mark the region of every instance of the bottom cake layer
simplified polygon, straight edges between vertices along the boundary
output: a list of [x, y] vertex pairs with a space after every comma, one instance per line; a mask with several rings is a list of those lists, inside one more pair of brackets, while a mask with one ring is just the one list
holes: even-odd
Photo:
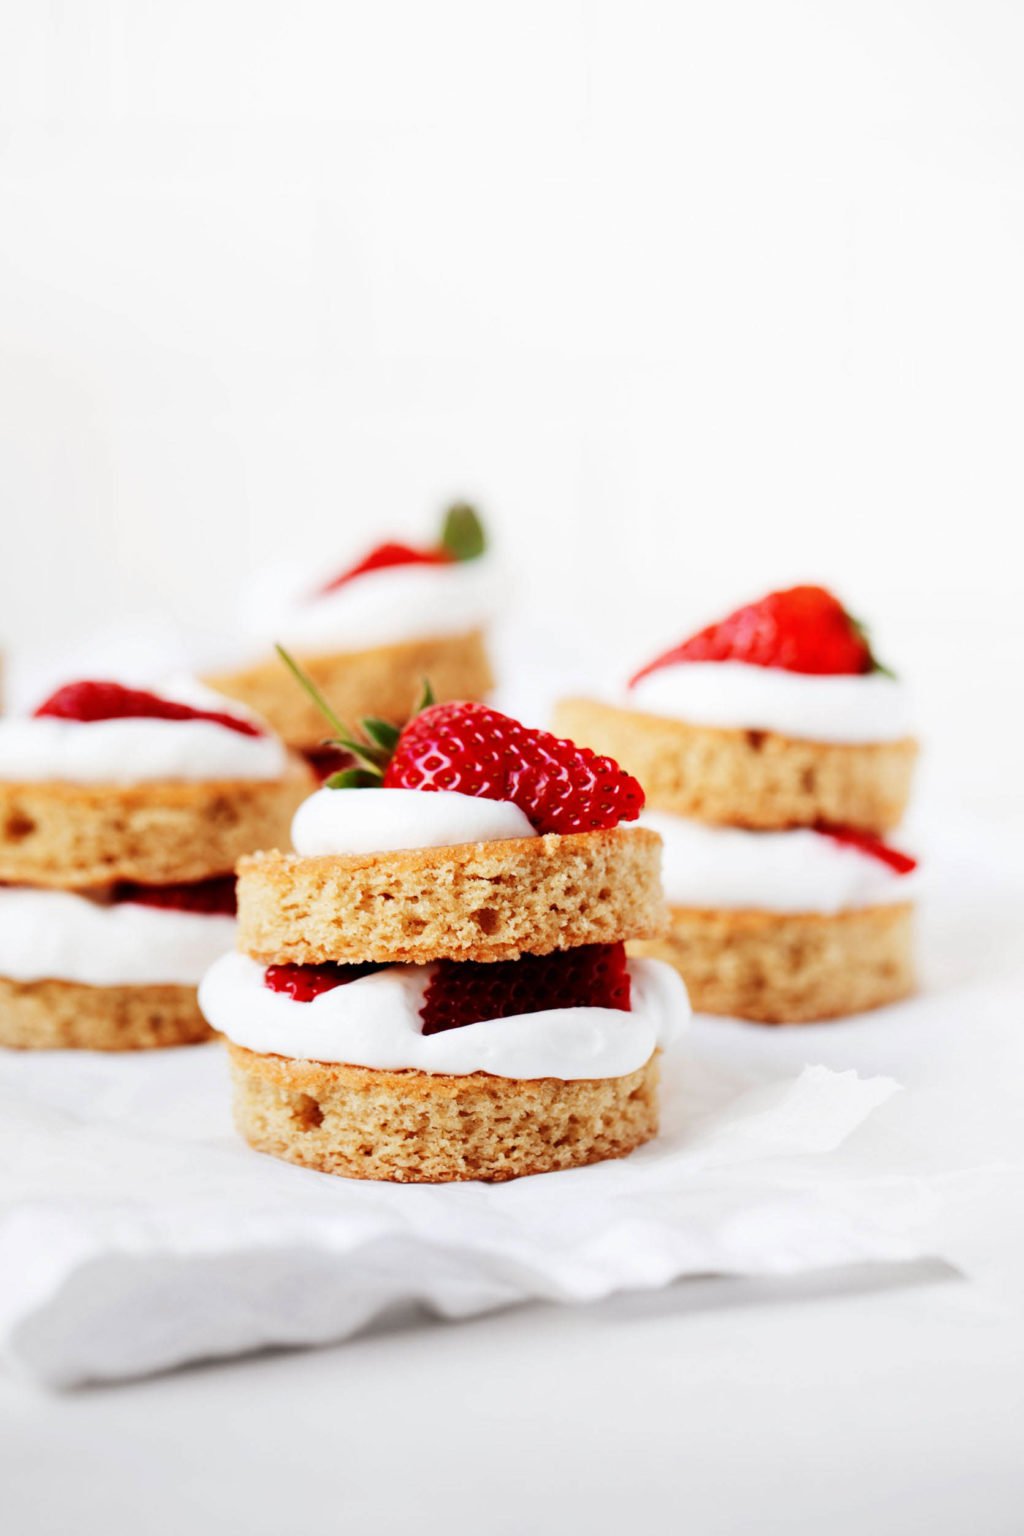
[[256, 1054], [229, 1042], [236, 1126], [255, 1149], [312, 1169], [348, 1177], [399, 1182], [501, 1181], [625, 1156], [657, 1133], [657, 1053], [637, 1071], [623, 1077], [567, 1081], [552, 1078], [521, 1080], [476, 1073], [463, 1076], [436, 1075], [413, 1070], [387, 1071]]
[[85, 1049], [105, 1051], [134, 1050], [197, 1043], [215, 1037], [199, 1010], [195, 987], [176, 984], [99, 986], [56, 980], [21, 982], [0, 976], [0, 1046], [19, 1049]]
[[629, 945], [631, 952], [667, 960], [683, 974], [694, 1010], [772, 1024], [813, 1022], [860, 1012], [898, 1001], [914, 991], [911, 903], [900, 903], [827, 915], [670, 908], [670, 928], [666, 938]]

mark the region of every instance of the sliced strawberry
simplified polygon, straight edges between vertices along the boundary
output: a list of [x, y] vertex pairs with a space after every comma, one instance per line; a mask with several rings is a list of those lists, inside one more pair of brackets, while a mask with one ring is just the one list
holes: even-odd
[[55, 717], [87, 723], [124, 718], [145, 718], [175, 721], [197, 720], [216, 724], [248, 736], [260, 737], [265, 733], [252, 722], [229, 713], [198, 708], [142, 690], [126, 687], [117, 682], [84, 680], [61, 687], [34, 711], [36, 717]]
[[529, 728], [498, 711], [478, 703], [460, 701], [434, 705], [417, 714], [403, 730], [383, 775], [383, 786], [431, 791], [450, 790], [481, 798], [514, 802], [539, 833], [573, 833], [613, 827], [623, 820], [634, 820], [645, 803], [642, 787], [613, 760], [542, 731]]
[[117, 903], [130, 903], [200, 914], [233, 916], [237, 914], [236, 883], [234, 873], [189, 883], [158, 885], [149, 885], [132, 882], [121, 882], [113, 889], [113, 900]]
[[443, 549], [418, 549], [396, 542], [380, 544], [352, 566], [341, 572], [319, 590], [322, 595], [339, 589], [358, 577], [372, 571], [401, 566], [422, 565], [439, 565], [452, 563], [454, 557]]
[[855, 848], [862, 853], [876, 859], [901, 875], [910, 873], [918, 867], [918, 860], [888, 845], [872, 834], [853, 828], [821, 824], [814, 830], [838, 843]]
[[350, 752], [332, 744], [326, 743], [316, 747], [302, 749], [302, 755], [321, 784], [333, 774], [343, 771], [353, 766], [355, 760]]
[[751, 665], [817, 675], [852, 675], [885, 670], [875, 661], [863, 629], [828, 590], [815, 586], [800, 586], [772, 593], [757, 602], [738, 609], [723, 620], [704, 629], [643, 667], [631, 680], [630, 687], [659, 668], [690, 662], [738, 661]]
[[288, 994], [297, 1002], [309, 1002], [319, 995], [382, 969], [382, 965], [375, 963], [346, 964], [330, 962], [316, 965], [285, 964], [271, 965], [264, 972], [264, 983], [270, 990]]
[[477, 558], [485, 548], [485, 534], [478, 515], [474, 508], [465, 503], [455, 503], [448, 509], [443, 522], [439, 542], [431, 547], [419, 548], [395, 541], [385, 542], [377, 546], [352, 566], [344, 570], [321, 588], [318, 595], [324, 595], [339, 589], [358, 577], [373, 571], [402, 566], [427, 565], [443, 565]]
[[443, 960], [436, 964], [421, 1007], [422, 1034], [429, 1035], [478, 1022], [559, 1008], [594, 1007], [630, 1011], [630, 977], [623, 943], [590, 945], [542, 956], [523, 956], [517, 960], [488, 963]]

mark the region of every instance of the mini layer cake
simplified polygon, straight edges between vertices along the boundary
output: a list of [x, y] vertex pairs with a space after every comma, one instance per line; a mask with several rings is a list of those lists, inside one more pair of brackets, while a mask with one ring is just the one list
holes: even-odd
[[[497, 581], [491, 557], [486, 554], [483, 529], [473, 509], [461, 503], [449, 509], [438, 544], [426, 549], [393, 542], [381, 544], [327, 582], [283, 581], [275, 571], [270, 587], [255, 594], [248, 626], [259, 639], [276, 633], [301, 659], [308, 674], [347, 720], [373, 716], [398, 724], [408, 719], [425, 677], [429, 677], [437, 699], [482, 699], [494, 685], [483, 633], [497, 602]], [[273, 655], [263, 655], [248, 666], [209, 678], [212, 686], [252, 708], [269, 721], [286, 742], [319, 763], [324, 724], [312, 700], [293, 686]]]
[[775, 1023], [829, 1018], [896, 1001], [913, 990], [912, 911], [914, 861], [878, 841], [905, 810], [916, 751], [904, 689], [874, 659], [862, 628], [822, 588], [794, 588], [744, 608], [675, 648], [635, 674], [624, 703], [568, 700], [556, 712], [557, 727], [619, 757], [643, 781], [650, 809], [643, 818], [665, 841], [665, 885], [671, 913], [668, 936], [637, 951], [666, 957], [682, 971], [697, 1010]]
[[199, 979], [215, 958], [231, 947], [235, 930], [234, 864], [242, 853], [287, 835], [290, 817], [312, 783], [310, 771], [256, 720], [200, 688], [158, 694], [90, 680], [62, 687], [30, 717], [0, 720], [0, 1047], [118, 1050], [191, 1043], [211, 1034], [195, 999]]
[[401, 1182], [501, 1180], [624, 1156], [657, 1132], [657, 1054], [689, 1012], [685, 991], [674, 969], [655, 960], [626, 959], [624, 940], [655, 937], [664, 926], [656, 833], [619, 824], [636, 818], [644, 801], [638, 785], [615, 764], [472, 702], [426, 706], [400, 734], [369, 721], [373, 742], [358, 742], [343, 730], [339, 744], [363, 755], [364, 768], [337, 775], [300, 807], [292, 827], [295, 855], [256, 855], [241, 862], [239, 877], [240, 952], [217, 961], [199, 989], [205, 1016], [228, 1038], [239, 1132], [257, 1149], [325, 1173]]
[[636, 952], [669, 959], [684, 975], [695, 1009], [768, 1023], [795, 1023], [831, 1018], [895, 1002], [912, 992], [914, 984], [912, 929], [913, 902], [917, 892], [916, 861], [866, 834], [797, 829], [781, 832], [762, 832], [702, 825], [664, 812], [648, 811], [642, 820], [664, 840], [663, 876], [670, 922], [668, 935], [652, 943], [636, 945]]

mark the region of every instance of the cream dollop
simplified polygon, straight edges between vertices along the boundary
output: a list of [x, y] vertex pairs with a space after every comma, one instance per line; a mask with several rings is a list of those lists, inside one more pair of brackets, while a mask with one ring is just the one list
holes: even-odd
[[913, 900], [919, 891], [917, 871], [902, 875], [869, 854], [810, 829], [756, 831], [707, 825], [662, 812], [644, 811], [639, 821], [663, 837], [662, 882], [668, 904], [678, 907], [825, 914]]
[[176, 984], [196, 987], [207, 969], [234, 945], [236, 923], [232, 917], [151, 907], [136, 902], [108, 903], [65, 891], [0, 887], [0, 974], [21, 982], [60, 980], [95, 986]]
[[316, 584], [330, 578], [330, 571], [294, 573], [283, 577], [277, 569], [259, 576], [243, 604], [242, 624], [254, 640], [273, 640], [306, 653], [357, 650], [422, 638], [466, 634], [487, 624], [501, 601], [500, 575], [492, 556], [484, 555], [476, 559], [445, 564], [396, 566], [366, 572], [326, 593]]
[[191, 680], [178, 686], [155, 690], [159, 696], [260, 724], [262, 735], [252, 736], [210, 721], [125, 718], [84, 722], [48, 716], [0, 718], [0, 780], [11, 782], [55, 781], [106, 784], [128, 784], [147, 781], [269, 780], [284, 776], [289, 762], [284, 744], [244, 708]]
[[557, 1009], [481, 1022], [429, 1036], [422, 1035], [419, 1012], [430, 971], [429, 966], [395, 966], [327, 991], [305, 1003], [265, 987], [263, 965], [237, 952], [220, 958], [203, 979], [199, 993], [200, 1006], [209, 1023], [235, 1043], [257, 1053], [391, 1070], [411, 1069], [436, 1074], [464, 1075], [480, 1071], [504, 1078], [573, 1080], [622, 1076], [641, 1068], [658, 1046], [667, 1046], [689, 1018], [688, 997], [677, 971], [660, 961], [631, 960], [632, 1011], [589, 1007]]
[[320, 789], [299, 805], [291, 829], [293, 847], [300, 855], [361, 854], [448, 846], [537, 835], [524, 812], [510, 802], [488, 800], [450, 791], [427, 792], [408, 789]]
[[809, 675], [734, 661], [681, 663], [655, 670], [626, 692], [624, 702], [634, 709], [709, 727], [771, 731], [794, 738], [847, 744], [900, 740], [912, 734], [912, 709], [908, 690], [902, 682], [880, 673], [857, 675]]

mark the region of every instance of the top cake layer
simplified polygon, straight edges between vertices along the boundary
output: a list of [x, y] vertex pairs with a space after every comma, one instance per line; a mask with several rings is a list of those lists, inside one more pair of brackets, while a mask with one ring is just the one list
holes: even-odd
[[831, 823], [882, 834], [899, 824], [908, 803], [917, 748], [913, 740], [847, 743], [811, 741], [761, 729], [716, 728], [587, 699], [562, 700], [555, 712], [555, 728], [614, 756], [643, 783], [650, 807], [708, 822], [762, 830]]
[[243, 852], [287, 840], [290, 816], [313, 782], [308, 771], [261, 722], [225, 706], [225, 701], [195, 686], [158, 694], [92, 680], [66, 686], [41, 705], [33, 717], [0, 720], [0, 882], [74, 889], [125, 880], [148, 884], [186, 883], [229, 872]]
[[241, 860], [238, 883], [240, 948], [264, 963], [381, 962], [425, 963], [442, 958], [487, 961], [652, 936], [662, 932], [666, 918], [659, 877], [661, 839], [647, 829], [622, 827], [577, 834], [518, 837], [448, 846], [343, 855], [260, 854]]

